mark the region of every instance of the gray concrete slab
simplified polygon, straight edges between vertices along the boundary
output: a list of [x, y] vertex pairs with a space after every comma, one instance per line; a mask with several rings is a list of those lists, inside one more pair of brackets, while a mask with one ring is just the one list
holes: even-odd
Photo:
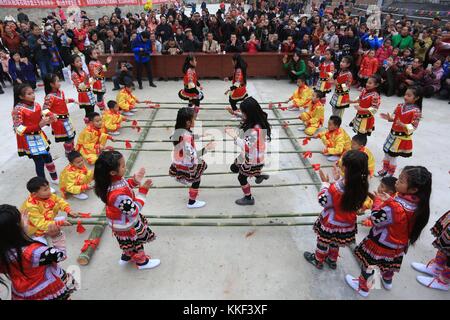
[[[303, 259], [303, 252], [315, 248], [315, 235], [310, 227], [153, 227], [158, 236], [157, 240], [147, 246], [148, 253], [162, 260], [161, 266], [153, 270], [139, 271], [131, 267], [118, 267], [120, 251], [110, 229], [106, 229], [99, 248], [88, 266], [81, 268], [81, 289], [72, 296], [76, 299], [360, 299], [344, 282], [346, 272], [358, 276], [359, 268], [349, 249], [342, 249], [337, 271], [317, 271]], [[432, 216], [429, 225], [416, 245], [407, 253], [401, 273], [395, 276], [393, 291], [374, 290], [368, 299], [448, 299], [448, 294], [427, 289], [418, 284], [415, 279], [416, 273], [409, 266], [411, 261], [426, 261], [434, 255], [429, 227], [450, 205], [447, 195], [449, 190], [448, 157], [450, 142], [445, 136], [449, 129], [450, 109], [447, 102], [429, 99], [424, 103], [424, 117], [414, 137], [415, 149], [413, 158], [399, 160], [399, 167], [411, 164], [425, 165], [433, 174]], [[315, 187], [256, 188], [252, 190], [257, 201], [255, 207], [237, 207], [233, 201], [241, 196], [241, 189], [206, 189], [200, 191], [200, 199], [207, 200], [207, 206], [194, 212], [186, 209], [187, 189], [151, 190], [144, 211], [148, 214], [222, 214], [300, 212], [320, 212]], [[0, 202], [20, 205], [27, 195], [25, 185], [28, 179], [35, 174], [32, 160], [17, 157], [10, 113], [12, 106], [12, 90], [9, 86], [1, 97], [0, 116], [3, 120], [0, 132], [3, 151], [0, 155]], [[296, 88], [285, 80], [249, 79], [248, 92], [260, 101], [286, 100]], [[155, 82], [159, 87], [135, 91], [138, 97], [158, 101], [179, 101], [177, 93], [181, 86], [181, 81]], [[166, 174], [170, 163], [170, 153], [140, 152], [134, 168], [146, 167], [148, 174]], [[67, 268], [75, 266], [79, 251], [91, 228], [87, 226], [87, 232], [81, 235], [77, 234], [74, 228], [66, 228], [69, 259], [62, 264]], [[383, 156], [382, 145], [391, 126], [377, 116], [375, 133], [370, 137], [368, 146], [373, 152], [379, 164]], [[219, 80], [202, 80], [207, 102], [225, 102], [226, 98], [223, 94], [229, 84]], [[305, 170], [273, 174], [267, 183], [311, 182]], [[75, 211], [100, 213], [104, 205], [90, 192], [88, 201], [69, 199]], [[235, 175], [204, 176], [202, 185], [239, 185]], [[227, 172], [233, 157], [224, 162], [215, 161], [216, 153], [205, 156], [209, 165], [208, 172]], [[281, 154], [279, 160], [280, 167], [302, 166], [296, 154]], [[52, 154], [58, 157], [56, 165], [59, 172], [66, 165], [62, 145], [53, 143], [51, 147]], [[200, 113], [200, 119], [230, 119], [225, 111], [208, 111], [206, 105]], [[83, 129], [83, 112], [75, 106], [70, 111], [78, 133]], [[150, 129], [147, 139], [167, 139], [171, 133], [170, 129]], [[381, 111], [392, 111], [401, 98], [389, 98], [382, 96]], [[159, 110], [155, 119], [175, 118], [175, 110]], [[123, 129], [120, 139], [138, 139], [138, 133], [130, 129]], [[350, 132], [348, 125], [354, 114], [354, 110], [347, 110], [344, 116], [344, 128]], [[172, 179], [154, 178], [155, 185], [177, 185]], [[66, 82], [63, 87], [67, 97], [76, 97], [76, 91]], [[145, 144], [145, 148], [172, 148], [169, 143]], [[329, 164], [320, 154], [313, 154], [312, 163]], [[107, 100], [116, 98], [111, 83], [107, 83]], [[279, 146], [281, 150], [293, 150], [288, 140], [282, 140]], [[311, 141], [305, 149], [321, 149], [319, 141]], [[38, 103], [43, 103], [44, 92], [41, 87], [36, 91]], [[148, 110], [139, 110], [135, 118], [145, 119], [148, 115]], [[361, 228], [357, 239], [361, 240], [367, 233], [367, 229]], [[295, 112], [284, 111], [282, 116], [289, 117], [297, 116]], [[378, 178], [371, 181], [371, 189], [377, 188]], [[314, 218], [299, 218], [293, 221], [314, 221]], [[327, 104], [326, 118], [332, 113]], [[113, 144], [124, 148], [124, 142]], [[277, 134], [286, 136], [281, 129]], [[131, 151], [123, 151], [127, 157]]]

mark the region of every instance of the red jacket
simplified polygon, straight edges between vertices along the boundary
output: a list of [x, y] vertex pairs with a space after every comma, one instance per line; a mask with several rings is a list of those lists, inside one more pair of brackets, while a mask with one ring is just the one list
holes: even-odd
[[377, 72], [378, 68], [378, 61], [376, 57], [370, 58], [369, 56], [365, 56], [362, 61], [360, 67], [360, 76], [367, 78], [373, 75]]

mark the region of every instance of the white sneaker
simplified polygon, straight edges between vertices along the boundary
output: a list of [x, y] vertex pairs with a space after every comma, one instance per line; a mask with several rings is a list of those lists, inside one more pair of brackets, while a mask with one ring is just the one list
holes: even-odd
[[88, 195], [84, 193], [79, 193], [81, 194], [72, 194], [73, 197], [80, 200], [86, 200], [90, 197]]
[[57, 178], [56, 180], [50, 179], [51, 184], [58, 185], [59, 187], [59, 179]]
[[361, 296], [366, 297], [369, 295], [369, 292], [363, 291], [359, 289], [359, 280], [351, 275], [346, 275], [345, 278], [347, 284], [361, 295]]
[[331, 162], [334, 162], [339, 160], [341, 158], [338, 156], [327, 156], [327, 160]]
[[416, 270], [417, 271], [428, 274], [429, 275], [434, 276], [438, 275], [439, 271], [435, 266], [434, 264], [430, 264], [428, 265], [416, 262], [412, 262], [414, 263], [411, 263], [412, 268]]
[[122, 115], [127, 116], [132, 116], [135, 114], [131, 112], [123, 112]]
[[207, 204], [206, 203], [205, 201], [200, 201], [198, 200], [193, 203], [195, 204], [187, 204], [187, 208], [190, 209], [202, 208], [203, 207]]
[[449, 284], [443, 283], [443, 282], [438, 279], [440, 278], [433, 277], [421, 276], [417, 276], [417, 278], [416, 278], [419, 283], [429, 288], [438, 289], [438, 290], [447, 291], [449, 290]]
[[305, 129], [305, 127], [303, 126], [301, 126], [297, 128], [298, 131], [303, 132]]
[[56, 191], [54, 188], [50, 187], [50, 190], [53, 195], [54, 193], [55, 195]]
[[122, 266], [128, 265], [131, 260], [124, 260], [120, 259], [118, 263], [121, 267]]
[[393, 286], [392, 284], [392, 280], [391, 283], [389, 283], [385, 282], [383, 278], [381, 276], [381, 282], [383, 286], [386, 290], [391, 290]]
[[149, 259], [149, 260], [146, 265], [137, 266], [137, 267], [139, 270], [150, 269], [154, 268], [160, 265], [160, 260], [158, 259]]
[[120, 131], [114, 131], [112, 132], [108, 132], [108, 134], [112, 136], [116, 136], [120, 135]]

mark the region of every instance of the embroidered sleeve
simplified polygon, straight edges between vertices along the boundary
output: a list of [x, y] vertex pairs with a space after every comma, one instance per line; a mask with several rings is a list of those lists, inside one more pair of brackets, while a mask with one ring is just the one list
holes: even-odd
[[49, 95], [46, 95], [45, 100], [44, 98], [43, 110], [47, 110], [51, 109], [52, 104], [53, 102], [53, 98], [51, 94], [47, 94]]
[[378, 111], [380, 104], [380, 96], [377, 94], [375, 94], [372, 98], [371, 102], [371, 106], [369, 108], [369, 112], [373, 115]]
[[145, 203], [145, 198], [138, 198], [137, 196], [136, 200], [132, 200], [134, 199], [128, 195], [124, 194], [122, 194], [117, 196], [114, 202], [114, 207], [120, 210], [122, 214], [129, 216], [135, 216], [140, 213]]
[[329, 191], [330, 185], [331, 184], [323, 184], [321, 189], [318, 195], [318, 201], [321, 206], [325, 208], [329, 208], [333, 206], [332, 201], [332, 197]]
[[412, 134], [417, 128], [419, 124], [421, 116], [421, 112], [417, 107], [414, 111], [414, 113], [412, 121], [410, 124], [406, 124], [406, 129], [408, 134]]
[[393, 218], [392, 211], [391, 207], [387, 206], [386, 206], [381, 207], [381, 208], [373, 210], [371, 214], [371, 219], [373, 223], [376, 227], [381, 227], [389, 225], [393, 223]]
[[188, 87], [190, 89], [195, 88], [197, 84], [194, 81], [194, 72], [190, 69], [187, 70]]

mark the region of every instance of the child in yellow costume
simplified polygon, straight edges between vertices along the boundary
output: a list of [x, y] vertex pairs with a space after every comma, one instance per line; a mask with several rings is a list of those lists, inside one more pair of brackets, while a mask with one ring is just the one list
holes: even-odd
[[103, 113], [103, 117], [102, 115], [104, 127], [107, 131], [108, 134], [114, 136], [120, 135], [120, 131], [119, 130], [123, 121], [126, 121], [126, 117], [125, 117], [120, 113], [120, 109], [118, 104], [115, 101], [111, 100], [107, 103], [108, 108]]
[[289, 108], [291, 109], [289, 110], [296, 110], [299, 108], [307, 108], [311, 106], [312, 102], [312, 100], [313, 90], [306, 85], [306, 79], [302, 76], [297, 79], [297, 83], [298, 87], [294, 93], [285, 103], [288, 103], [292, 101], [292, 103]]
[[65, 211], [70, 217], [77, 217], [78, 215], [72, 211], [70, 205], [64, 200], [51, 192], [48, 181], [46, 179], [39, 177], [34, 177], [28, 181], [27, 188], [30, 194], [26, 201], [21, 205], [21, 212], [24, 214], [27, 233], [33, 239], [47, 244], [46, 236], [49, 229], [50, 228], [66, 226], [72, 225], [64, 219], [58, 219], [56, 217], [60, 211]]
[[[367, 143], [367, 136], [362, 134], [358, 134], [354, 136], [353, 135], [351, 142], [351, 150], [358, 150], [365, 153], [368, 157], [368, 167], [370, 175], [370, 177], [373, 177], [375, 168], [375, 159], [372, 153], [366, 145]], [[342, 155], [338, 162], [338, 166], [341, 170], [341, 176], [345, 176], [344, 175], [342, 164], [342, 159], [344, 155], [343, 153]]]
[[101, 152], [105, 147], [107, 140], [112, 138], [105, 132], [105, 129], [103, 128], [102, 119], [98, 113], [94, 112], [87, 115], [89, 121], [86, 128], [81, 132], [78, 138], [76, 149], [83, 157], [89, 164], [93, 165]]
[[327, 158], [327, 160], [333, 162], [337, 161], [344, 152], [350, 150], [351, 146], [351, 140], [349, 136], [344, 129], [340, 127], [342, 121], [339, 116], [331, 116], [328, 122], [328, 131], [318, 133], [315, 137], [320, 138], [325, 146], [323, 153]]
[[67, 156], [70, 163], [63, 170], [60, 175], [60, 190], [63, 197], [66, 198], [69, 194], [80, 200], [84, 200], [88, 199], [88, 195], [84, 192], [92, 188], [93, 175], [93, 171], [88, 169], [85, 164], [84, 160], [81, 154], [76, 151], [71, 151]]
[[133, 95], [134, 87], [134, 83], [131, 81], [127, 81], [125, 84], [124, 88], [120, 90], [116, 98], [117, 104], [118, 104], [120, 109], [123, 113], [123, 115], [128, 116], [132, 116], [135, 111], [134, 109], [137, 103], [150, 103], [150, 101], [139, 101], [136, 96]]
[[[317, 130], [323, 126], [324, 120], [324, 106], [322, 101], [325, 96], [324, 92], [318, 91], [314, 91], [312, 98], [312, 102], [307, 111], [301, 113], [299, 119], [302, 120], [306, 128], [305, 127], [304, 131], [306, 135], [311, 136], [315, 134]], [[299, 131], [304, 129], [298, 128]]]

